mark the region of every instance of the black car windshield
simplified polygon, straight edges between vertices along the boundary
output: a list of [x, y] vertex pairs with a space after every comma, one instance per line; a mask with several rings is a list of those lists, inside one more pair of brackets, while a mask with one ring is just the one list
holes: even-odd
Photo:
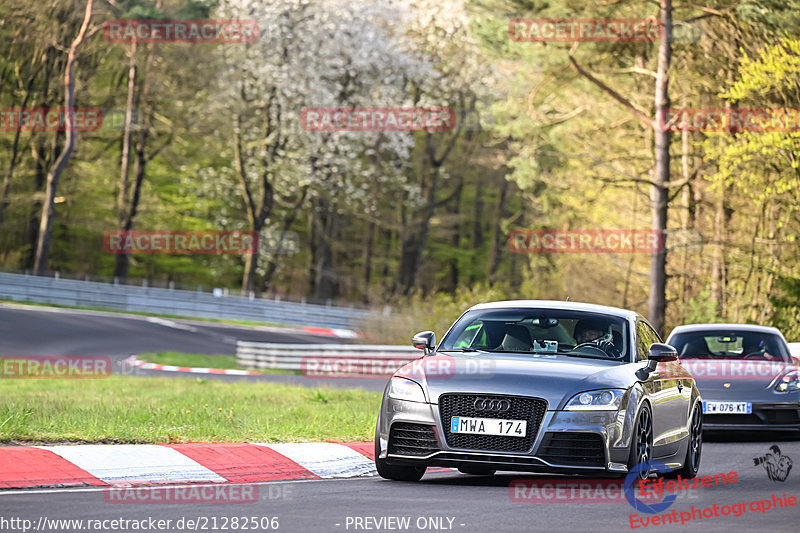
[[529, 353], [543, 356], [560, 354], [577, 357], [626, 361], [629, 357], [629, 340], [627, 321], [622, 318], [576, 310], [529, 309], [489, 309], [469, 311], [458, 320], [442, 341], [438, 351], [477, 351], [495, 353]]
[[680, 359], [737, 359], [786, 362], [790, 360], [788, 349], [784, 342], [778, 335], [763, 332], [742, 330], [725, 330], [721, 329], [678, 333], [670, 339], [669, 344], [676, 348]]

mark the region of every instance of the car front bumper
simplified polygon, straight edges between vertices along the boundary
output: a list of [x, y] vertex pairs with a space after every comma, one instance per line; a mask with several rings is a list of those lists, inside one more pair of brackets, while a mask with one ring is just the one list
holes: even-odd
[[[456, 445], [454, 437], [449, 431], [449, 419], [442, 423], [440, 404], [420, 403], [384, 397], [378, 428], [379, 457], [391, 464], [456, 467], [475, 465], [500, 470], [599, 474], [604, 473], [625, 474], [627, 470], [633, 413], [629, 410], [599, 411], [564, 411], [546, 410], [546, 403], [539, 419], [528, 424], [529, 437], [523, 449], [509, 451], [502, 446], [492, 446], [493, 439], [474, 439], [475, 446], [464, 445], [469, 439], [462, 438]], [[506, 439], [519, 439], [522, 437], [502, 437]]]
[[759, 430], [788, 431], [800, 431], [800, 402], [794, 401], [786, 402], [751, 402], [753, 411], [749, 414], [704, 414], [703, 427], [705, 431], [726, 430], [748, 431]]

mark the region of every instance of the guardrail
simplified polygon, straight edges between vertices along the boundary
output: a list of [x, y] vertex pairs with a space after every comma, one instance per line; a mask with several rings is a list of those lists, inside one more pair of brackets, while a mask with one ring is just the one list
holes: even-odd
[[0, 273], [0, 299], [15, 301], [110, 309], [123, 311], [205, 318], [209, 318], [336, 328], [360, 329], [371, 310], [233, 296], [204, 292], [121, 285], [16, 274]]
[[391, 374], [393, 370], [407, 363], [422, 357], [422, 352], [412, 347], [388, 345], [299, 344], [263, 343], [238, 340], [236, 353], [237, 365], [249, 369], [273, 369], [298, 370], [310, 374], [328, 375], [335, 374], [384, 375]]

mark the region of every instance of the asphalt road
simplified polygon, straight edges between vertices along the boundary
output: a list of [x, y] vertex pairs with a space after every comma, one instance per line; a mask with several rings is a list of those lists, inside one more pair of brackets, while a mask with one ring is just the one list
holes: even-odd
[[[198, 374], [145, 370], [122, 363], [130, 355], [152, 352], [169, 351], [217, 355], [234, 354], [237, 340], [280, 343], [339, 343], [343, 341], [334, 337], [311, 335], [299, 329], [255, 326], [242, 326], [190, 320], [167, 319], [103, 312], [0, 304], [0, 355], [13, 356], [46, 355], [55, 356], [98, 355], [111, 357], [114, 372], [139, 376], [157, 376], [173, 378], [197, 378]], [[379, 392], [383, 391], [387, 379], [324, 379], [293, 375], [268, 374], [257, 376], [233, 376], [210, 374], [202, 374], [203, 379], [215, 379], [227, 381], [260, 381], [302, 385], [311, 387], [326, 386], [341, 388], [359, 388]]]
[[[176, 527], [178, 519], [199, 520], [197, 530], [232, 531], [232, 517], [278, 518], [278, 531], [295, 532], [402, 531], [513, 532], [544, 531], [632, 531], [630, 515], [638, 515], [637, 520], [654, 515], [636, 511], [626, 500], [577, 503], [567, 498], [548, 502], [512, 501], [509, 484], [517, 479], [537, 479], [534, 475], [510, 473], [483, 478], [449, 471], [429, 474], [419, 483], [390, 482], [376, 477], [351, 479], [264, 483], [258, 485], [258, 501], [246, 504], [131, 504], [107, 503], [103, 489], [68, 489], [29, 491], [0, 491], [0, 531], [21, 531], [2, 519], [18, 518], [38, 524], [40, 517], [50, 519], [135, 520], [173, 520], [163, 531], [186, 531], [194, 528]], [[689, 512], [717, 504], [719, 513], [724, 507], [783, 496], [800, 498], [800, 465], [795, 467], [784, 482], [770, 481], [764, 468], [753, 464], [753, 458], [765, 454], [771, 445], [778, 444], [784, 455], [800, 462], [800, 442], [771, 435], [757, 435], [758, 442], [714, 442], [705, 444], [700, 475], [737, 472], [736, 483], [682, 491], [672, 506], [658, 514]], [[742, 516], [712, 517], [675, 525], [651, 525], [645, 528], [638, 521], [636, 530], [659, 531], [798, 531], [799, 506], [762, 511], [749, 509]], [[110, 521], [97, 527], [84, 522], [83, 529], [68, 527], [43, 529], [52, 532], [82, 531], [113, 532], [135, 530], [115, 527]], [[392, 521], [377, 525], [391, 517], [408, 518], [408, 524]], [[571, 478], [570, 481], [586, 482], [586, 478]]]
[[[639, 531], [729, 531], [733, 528], [767, 531], [797, 531], [800, 506], [762, 511], [749, 508], [742, 516], [710, 517], [680, 525], [641, 525], [646, 513], [637, 511], [625, 500], [576, 502], [567, 497], [541, 501], [514, 501], [508, 485], [518, 479], [542, 479], [528, 474], [505, 473], [492, 477], [474, 477], [448, 471], [427, 474], [420, 483], [401, 483], [372, 478], [258, 484], [259, 498], [254, 503], [234, 505], [227, 503], [166, 503], [132, 504], [108, 503], [103, 489], [0, 490], [0, 532], [33, 531], [59, 532], [76, 531], [114, 532], [123, 531], [245, 531], [241, 519], [235, 528], [232, 517], [256, 517], [266, 526], [277, 516], [277, 528], [256, 528], [260, 531], [319, 532], [381, 531], [427, 531], [500, 532], [544, 531], [631, 531], [631, 515], [635, 515]], [[166, 350], [216, 354], [234, 353], [236, 338], [269, 342], [332, 342], [299, 331], [277, 328], [250, 328], [177, 320], [159, 320], [105, 313], [0, 306], [0, 355], [108, 355], [115, 359], [115, 370], [131, 373], [117, 364], [130, 354]], [[689, 512], [715, 505], [719, 508], [784, 496], [800, 498], [800, 465], [795, 465], [785, 481], [770, 481], [764, 468], [753, 464], [753, 459], [768, 453], [770, 445], [779, 444], [783, 455], [800, 462], [800, 440], [776, 434], [752, 434], [741, 436], [709, 435], [704, 449], [700, 475], [737, 472], [736, 483], [682, 491], [672, 506], [658, 514]], [[383, 381], [328, 380], [335, 386], [364, 386], [379, 391]], [[255, 378], [314, 385], [323, 384], [323, 380], [274, 375]], [[113, 523], [115, 519], [143, 521], [172, 520], [162, 528], [148, 529], [149, 522], [140, 525]], [[80, 526], [51, 523], [47, 520], [85, 520]], [[141, 375], [166, 375], [177, 378], [181, 374], [141, 370]], [[586, 478], [570, 478], [571, 482], [586, 482]], [[109, 521], [91, 524], [88, 519]], [[184, 520], [196, 521], [190, 528]]]

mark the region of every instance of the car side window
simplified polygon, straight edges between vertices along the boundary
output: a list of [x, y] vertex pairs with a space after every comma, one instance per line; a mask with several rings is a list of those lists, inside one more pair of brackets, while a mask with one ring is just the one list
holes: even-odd
[[644, 322], [643, 324], [644, 324], [649, 333], [652, 340], [649, 344], [656, 343], [663, 343], [663, 341], [659, 335], [648, 323]]
[[637, 360], [648, 360], [648, 349], [649, 348], [648, 339], [649, 336], [647, 331], [643, 322], [637, 320], [636, 329], [636, 344], [638, 355]]
[[648, 360], [648, 353], [650, 345], [654, 343], [661, 343], [662, 341], [658, 334], [655, 331], [649, 324], [643, 321], [638, 321], [636, 329], [637, 333], [637, 348], [639, 355], [639, 360]]

